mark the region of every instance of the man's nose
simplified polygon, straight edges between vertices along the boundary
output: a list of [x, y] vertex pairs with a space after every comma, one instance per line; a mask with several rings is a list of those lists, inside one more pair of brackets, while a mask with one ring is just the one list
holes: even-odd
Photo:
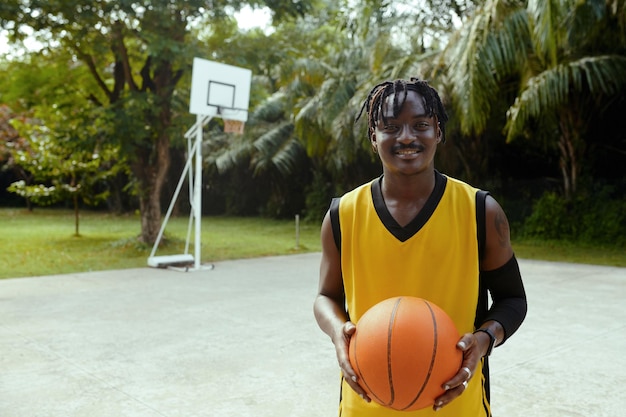
[[398, 139], [399, 142], [408, 143], [413, 142], [416, 138], [416, 134], [415, 132], [409, 124], [406, 124], [402, 125]]

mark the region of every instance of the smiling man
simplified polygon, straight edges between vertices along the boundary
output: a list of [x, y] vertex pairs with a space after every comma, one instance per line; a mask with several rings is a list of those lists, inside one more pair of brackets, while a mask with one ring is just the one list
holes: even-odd
[[[322, 250], [319, 289], [314, 305], [314, 313], [320, 327], [332, 340], [342, 374], [339, 413], [340, 417], [428, 416], [490, 417], [488, 358], [494, 347], [502, 344], [518, 329], [526, 315], [526, 297], [518, 265], [511, 246], [507, 217], [499, 204], [487, 193], [437, 171], [433, 165], [437, 146], [445, 141], [445, 127], [448, 117], [438, 94], [427, 82], [413, 78], [384, 82], [375, 86], [365, 101], [358, 118], [365, 112], [368, 120], [368, 138], [382, 165], [382, 175], [332, 201], [321, 227]], [[374, 402], [368, 397], [349, 362], [349, 343], [359, 319], [370, 307], [388, 298], [405, 295], [423, 298], [443, 308], [452, 319], [461, 335], [456, 347], [463, 353], [463, 361], [457, 373], [441, 387], [445, 390], [430, 408], [410, 412], [396, 411]], [[489, 305], [489, 293], [493, 302]]]

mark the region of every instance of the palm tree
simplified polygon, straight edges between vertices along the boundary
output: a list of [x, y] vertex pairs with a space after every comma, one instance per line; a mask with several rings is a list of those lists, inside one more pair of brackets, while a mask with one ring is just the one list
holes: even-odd
[[[461, 129], [466, 134], [479, 134], [486, 129], [493, 99], [501, 91], [504, 80], [513, 76], [519, 80], [519, 92], [508, 110], [505, 131], [508, 142], [519, 136], [556, 142], [559, 151], [565, 198], [569, 198], [575, 194], [588, 141], [584, 134], [588, 114], [599, 106], [600, 100], [610, 100], [623, 93], [626, 83], [625, 31], [624, 14], [626, 8], [623, 0], [589, 0], [582, 2], [571, 0], [531, 0], [527, 2], [494, 0], [488, 0], [463, 26], [446, 50], [445, 58], [457, 112], [462, 116]], [[528, 124], [533, 121], [545, 130], [532, 132]]]
[[[280, 24], [272, 34], [265, 34], [260, 32], [236, 33], [228, 34], [226, 43], [221, 33], [219, 45], [229, 44], [226, 49], [213, 48], [215, 59], [226, 62], [236, 62], [240, 65], [253, 69], [254, 76], [252, 82], [251, 111], [242, 136], [225, 135], [217, 129], [213, 130], [205, 144], [207, 157], [205, 161], [214, 171], [216, 177], [225, 177], [236, 172], [247, 172], [248, 183], [254, 181], [265, 189], [266, 201], [259, 200], [254, 203], [267, 206], [256, 208], [265, 212], [268, 205], [290, 204], [298, 197], [292, 194], [294, 188], [302, 190], [305, 186], [302, 182], [310, 173], [310, 159], [307, 153], [307, 144], [299, 136], [295, 128], [295, 117], [305, 104], [304, 99], [315, 95], [315, 88], [323, 82], [326, 70], [322, 62], [323, 51], [326, 47], [323, 38], [331, 36], [327, 27], [317, 25], [313, 16]], [[310, 56], [304, 58], [301, 52], [308, 46]], [[273, 216], [280, 210], [273, 208]]]
[[[237, 167], [248, 166], [257, 176], [273, 172], [274, 178], [287, 179], [304, 166], [311, 166], [315, 186], [327, 186], [326, 192], [332, 195], [364, 181], [379, 171], [367, 140], [365, 120], [355, 127], [355, 119], [364, 100], [373, 86], [383, 80], [424, 74], [420, 67], [425, 62], [432, 63], [438, 51], [424, 47], [424, 37], [438, 38], [434, 34], [442, 32], [446, 22], [427, 23], [427, 17], [411, 8], [395, 8], [403, 1], [369, 0], [356, 3], [327, 2], [335, 8], [318, 10], [318, 14], [280, 25], [266, 42], [271, 49], [277, 44], [284, 53], [272, 68], [272, 72], [254, 71], [264, 74], [266, 89], [269, 93], [265, 101], [257, 104], [246, 127], [245, 136], [234, 140], [221, 140], [217, 134], [212, 140], [212, 156], [210, 161], [222, 172]], [[315, 189], [325, 205], [328, 201], [320, 190]], [[239, 44], [235, 49], [240, 57], [244, 47]], [[303, 150], [309, 165], [303, 163]]]
[[[374, 161], [367, 138], [365, 121], [355, 127], [355, 121], [364, 100], [373, 86], [386, 79], [404, 78], [420, 74], [419, 67], [423, 60], [432, 59], [436, 54], [424, 48], [424, 24], [418, 20], [418, 14], [397, 7], [405, 2], [399, 0], [394, 2], [375, 0], [369, 0], [347, 7], [342, 15], [344, 30], [335, 39], [324, 58], [320, 72], [323, 76], [321, 84], [311, 86], [314, 95], [301, 97], [295, 119], [296, 132], [305, 145], [310, 156], [318, 160], [319, 165], [334, 175], [338, 182], [346, 186], [351, 184], [342, 181], [349, 177], [348, 172], [356, 173], [352, 180], [356, 182], [362, 182], [364, 172], [358, 172], [358, 167]], [[407, 32], [406, 27], [413, 28]]]
[[[282, 55], [272, 70], [253, 80], [253, 86], [263, 84], [268, 97], [255, 105], [244, 136], [233, 141], [222, 140], [220, 135], [213, 135], [212, 144], [214, 151], [211, 160], [221, 173], [247, 163], [254, 175], [263, 175], [272, 172], [286, 180], [305, 165], [312, 164], [313, 169], [339, 179], [345, 174], [345, 167], [354, 161], [360, 149], [365, 149], [354, 133], [354, 120], [360, 104], [353, 101], [359, 81], [366, 75], [370, 75], [367, 51], [354, 46], [354, 41], [343, 20], [343, 11], [325, 9], [314, 15], [280, 25], [275, 32], [267, 37], [266, 42], [272, 45], [278, 45]], [[303, 164], [303, 156], [307, 159], [308, 164]]]

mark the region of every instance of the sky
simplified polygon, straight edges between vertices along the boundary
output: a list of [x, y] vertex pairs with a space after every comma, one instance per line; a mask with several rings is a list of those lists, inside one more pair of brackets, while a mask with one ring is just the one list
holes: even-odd
[[[241, 11], [234, 14], [234, 16], [240, 28], [244, 30], [248, 30], [257, 27], [266, 28], [271, 21], [271, 14], [269, 8], [256, 9], [246, 6]], [[6, 34], [6, 31], [0, 30], [0, 54], [3, 55], [7, 54], [10, 50]], [[27, 49], [37, 49], [39, 46], [38, 42], [32, 38], [26, 38], [24, 45]]]
[[256, 27], [266, 27], [271, 21], [271, 14], [269, 8], [257, 9], [253, 9], [246, 5], [242, 10], [234, 15], [239, 27], [245, 30], [250, 29]]

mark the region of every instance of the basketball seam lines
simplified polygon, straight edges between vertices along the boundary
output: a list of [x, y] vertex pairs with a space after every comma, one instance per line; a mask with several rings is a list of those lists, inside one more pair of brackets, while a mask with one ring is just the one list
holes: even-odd
[[354, 355], [356, 368], [355, 370], [359, 376], [361, 382], [365, 385], [366, 389], [372, 396], [376, 398], [377, 402], [383, 403], [382, 399], [377, 396], [373, 391], [367, 382], [367, 381], [360, 368], [357, 352], [358, 334], [356, 334], [352, 337], [355, 337], [354, 344], [354, 351], [355, 351]]
[[394, 403], [395, 399], [395, 394], [393, 382], [392, 369], [391, 346], [392, 340], [393, 326], [398, 308], [402, 298], [398, 298], [393, 308], [389, 323], [388, 334], [387, 352], [388, 364], [388, 373], [390, 392], [390, 400], [388, 404], [390, 406]]
[[433, 351], [428, 372], [424, 381], [421, 388], [412, 402], [407, 405], [403, 410], [406, 410], [412, 406], [419, 398], [422, 394], [432, 374], [433, 369], [437, 351], [437, 339], [438, 335], [437, 328], [437, 323], [436, 318], [432, 309], [428, 302], [424, 301], [430, 312], [433, 323], [433, 334], [434, 336]]

